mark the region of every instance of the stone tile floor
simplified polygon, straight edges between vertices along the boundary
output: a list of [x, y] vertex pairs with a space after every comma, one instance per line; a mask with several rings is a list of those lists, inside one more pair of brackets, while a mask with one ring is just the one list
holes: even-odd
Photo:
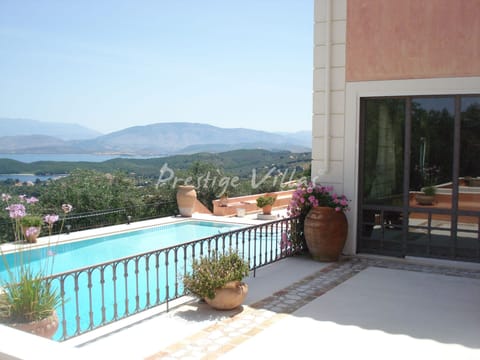
[[[443, 265], [432, 265], [379, 258], [357, 258], [347, 258], [337, 263], [333, 263], [279, 291], [249, 306], [244, 306], [226, 318], [147, 357], [148, 360], [165, 359], [216, 359], [273, 325], [315, 299], [323, 295], [367, 268], [371, 266], [390, 269], [438, 274], [476, 279], [480, 279], [480, 270], [476, 268], [464, 268], [450, 267]], [[198, 302], [197, 306], [201, 307], [206, 305]]]

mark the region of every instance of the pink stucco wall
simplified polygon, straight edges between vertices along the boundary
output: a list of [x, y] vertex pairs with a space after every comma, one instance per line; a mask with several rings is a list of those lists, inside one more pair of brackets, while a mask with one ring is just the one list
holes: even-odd
[[480, 76], [480, 0], [348, 0], [347, 9], [346, 81], [424, 78], [467, 76]]

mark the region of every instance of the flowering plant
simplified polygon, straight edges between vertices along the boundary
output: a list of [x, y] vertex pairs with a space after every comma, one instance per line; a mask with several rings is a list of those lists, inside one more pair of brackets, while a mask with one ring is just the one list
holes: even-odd
[[292, 217], [299, 216], [298, 223], [292, 226], [291, 233], [292, 242], [296, 245], [305, 247], [306, 246], [304, 234], [304, 222], [307, 215], [310, 210], [315, 207], [329, 207], [334, 209], [335, 211], [340, 212], [349, 210], [349, 201], [345, 195], [340, 195], [333, 193], [333, 187], [329, 186], [316, 185], [312, 181], [307, 184], [300, 184], [292, 195], [292, 198], [288, 206], [287, 211], [288, 215]]
[[334, 187], [317, 185], [311, 182], [306, 185], [304, 184], [300, 184], [292, 195], [292, 199], [288, 207], [289, 216], [306, 215], [311, 208], [316, 207], [330, 207], [335, 209], [335, 211], [344, 211], [349, 210], [349, 201], [345, 195], [338, 195], [335, 193], [331, 193]]
[[[51, 279], [45, 278], [48, 268], [53, 269], [53, 257], [45, 259], [43, 266], [38, 270], [29, 264], [24, 262], [23, 247], [15, 253], [16, 258], [13, 265], [8, 262], [7, 257], [3, 256], [5, 266], [9, 279], [0, 279], [3, 290], [0, 294], [0, 320], [9, 323], [20, 323], [41, 320], [53, 314], [55, 309], [62, 301], [58, 290], [51, 285]], [[49, 233], [51, 236], [54, 223], [59, 220], [59, 216], [55, 214], [50, 214], [43, 217], [43, 221], [39, 215], [28, 215], [27, 208], [38, 202], [37, 198], [20, 195], [17, 203], [11, 203], [12, 197], [7, 194], [2, 194], [1, 199], [9, 206], [5, 208], [9, 213], [13, 226], [15, 241], [26, 240], [33, 235], [39, 235], [39, 227], [44, 222], [48, 228]], [[61, 206], [65, 214], [72, 210], [72, 205], [65, 204]], [[62, 227], [65, 219], [63, 216]]]

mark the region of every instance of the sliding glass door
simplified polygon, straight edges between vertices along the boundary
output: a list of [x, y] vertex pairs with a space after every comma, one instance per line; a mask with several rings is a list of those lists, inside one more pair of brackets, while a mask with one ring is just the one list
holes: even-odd
[[398, 256], [408, 255], [480, 261], [480, 197], [480, 96], [443, 96], [437, 97], [368, 98], [361, 100], [361, 113], [359, 194], [358, 251]]

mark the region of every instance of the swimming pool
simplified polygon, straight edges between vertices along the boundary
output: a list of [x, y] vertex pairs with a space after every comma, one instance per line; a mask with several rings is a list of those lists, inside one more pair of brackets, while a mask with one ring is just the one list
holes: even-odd
[[[66, 274], [56, 276], [52, 284], [66, 297], [67, 302], [57, 310], [60, 322], [60, 326], [54, 338], [58, 339], [67, 338], [95, 328], [98, 324], [107, 323], [122, 317], [122, 314], [133, 313], [157, 303], [161, 303], [173, 295], [184, 293], [178, 278], [188, 269], [188, 261], [197, 253], [208, 250], [206, 244], [181, 247], [181, 245], [199, 239], [221, 234], [244, 227], [246, 225], [189, 220], [154, 227], [68, 243], [63, 243], [42, 248], [37, 248], [22, 252], [23, 261], [29, 264], [33, 270], [41, 269], [47, 259], [52, 266], [52, 274]], [[8, 254], [4, 256], [13, 272], [18, 261], [18, 255]], [[148, 256], [139, 255], [136, 259], [135, 254], [142, 254], [179, 245], [179, 249], [164, 252], [160, 251]], [[0, 279], [7, 280], [8, 276], [4, 263], [0, 261]], [[97, 264], [104, 264], [88, 270], [75, 273], [68, 272], [74, 269], [83, 268]], [[122, 258], [126, 260], [118, 262], [111, 261]]]

